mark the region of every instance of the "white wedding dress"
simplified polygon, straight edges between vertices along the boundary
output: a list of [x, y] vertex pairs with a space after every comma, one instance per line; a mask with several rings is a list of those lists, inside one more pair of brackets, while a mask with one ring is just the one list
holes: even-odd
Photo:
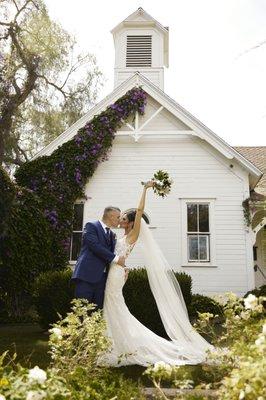
[[[160, 250], [142, 220], [140, 240], [146, 251], [146, 256], [149, 257], [151, 270], [147, 269], [150, 286], [154, 296], [166, 331], [171, 340], [167, 340], [157, 335], [142, 324], [132, 315], [126, 305], [122, 291], [125, 281], [125, 269], [115, 263], [111, 263], [106, 284], [103, 312], [107, 327], [107, 334], [112, 344], [111, 350], [101, 357], [100, 364], [112, 366], [119, 366], [136, 364], [146, 366], [161, 361], [173, 365], [196, 364], [203, 362], [206, 358], [206, 351], [214, 348], [194, 330], [189, 321], [179, 285], [175, 278], [174, 285], [169, 276], [169, 270], [162, 265]], [[128, 257], [134, 246], [127, 244], [126, 235], [117, 241], [115, 253], [120, 256]], [[152, 243], [147, 243], [147, 234]], [[156, 273], [156, 267], [160, 267]], [[151, 259], [153, 255], [155, 261]]]

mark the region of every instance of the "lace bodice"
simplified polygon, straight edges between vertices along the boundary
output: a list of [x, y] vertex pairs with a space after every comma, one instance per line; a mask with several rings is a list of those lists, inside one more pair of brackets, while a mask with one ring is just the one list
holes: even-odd
[[135, 244], [128, 244], [126, 241], [126, 236], [124, 236], [120, 239], [118, 239], [115, 248], [115, 254], [119, 256], [123, 256], [126, 258], [128, 257], [132, 250]]

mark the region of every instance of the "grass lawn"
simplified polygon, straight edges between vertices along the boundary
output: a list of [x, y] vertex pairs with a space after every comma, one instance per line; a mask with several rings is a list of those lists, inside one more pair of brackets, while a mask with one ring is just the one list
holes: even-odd
[[15, 324], [13, 325], [0, 325], [0, 354], [7, 350], [9, 350], [10, 355], [17, 354], [17, 360], [22, 366], [33, 367], [37, 365], [42, 368], [46, 368], [49, 362], [48, 347], [48, 337], [38, 325], [26, 324]]
[[[42, 329], [36, 324], [16, 324], [12, 325], [0, 325], [0, 354], [7, 350], [10, 350], [10, 355], [17, 354], [17, 362], [26, 367], [33, 367], [37, 365], [41, 368], [45, 369], [48, 365], [50, 360], [48, 352], [48, 335], [44, 333]], [[140, 380], [144, 386], [151, 386], [151, 382], [143, 373], [146, 368], [139, 366], [120, 367], [119, 370], [123, 375], [136, 381]], [[191, 366], [189, 365], [180, 367], [180, 377], [185, 372], [188, 378], [193, 380], [197, 383], [203, 380], [206, 381], [206, 377], [202, 365]], [[165, 381], [163, 386], [167, 387], [169, 385]]]

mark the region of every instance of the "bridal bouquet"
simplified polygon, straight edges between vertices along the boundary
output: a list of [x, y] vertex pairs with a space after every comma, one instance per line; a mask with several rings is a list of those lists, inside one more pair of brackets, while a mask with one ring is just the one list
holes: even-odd
[[[161, 197], [164, 197], [170, 193], [171, 187], [173, 181], [169, 178], [169, 174], [167, 172], [160, 170], [158, 170], [151, 179], [154, 183], [153, 189], [154, 193]], [[144, 185], [145, 185], [146, 182], [140, 182]]]

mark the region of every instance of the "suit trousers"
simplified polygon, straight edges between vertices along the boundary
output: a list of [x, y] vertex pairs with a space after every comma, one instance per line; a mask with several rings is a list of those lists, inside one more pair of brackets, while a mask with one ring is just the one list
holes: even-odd
[[98, 310], [103, 308], [104, 296], [104, 294], [107, 277], [107, 273], [103, 273], [101, 280], [95, 283], [92, 283], [84, 281], [79, 279], [75, 279], [75, 297], [85, 299], [92, 303], [96, 304]]

